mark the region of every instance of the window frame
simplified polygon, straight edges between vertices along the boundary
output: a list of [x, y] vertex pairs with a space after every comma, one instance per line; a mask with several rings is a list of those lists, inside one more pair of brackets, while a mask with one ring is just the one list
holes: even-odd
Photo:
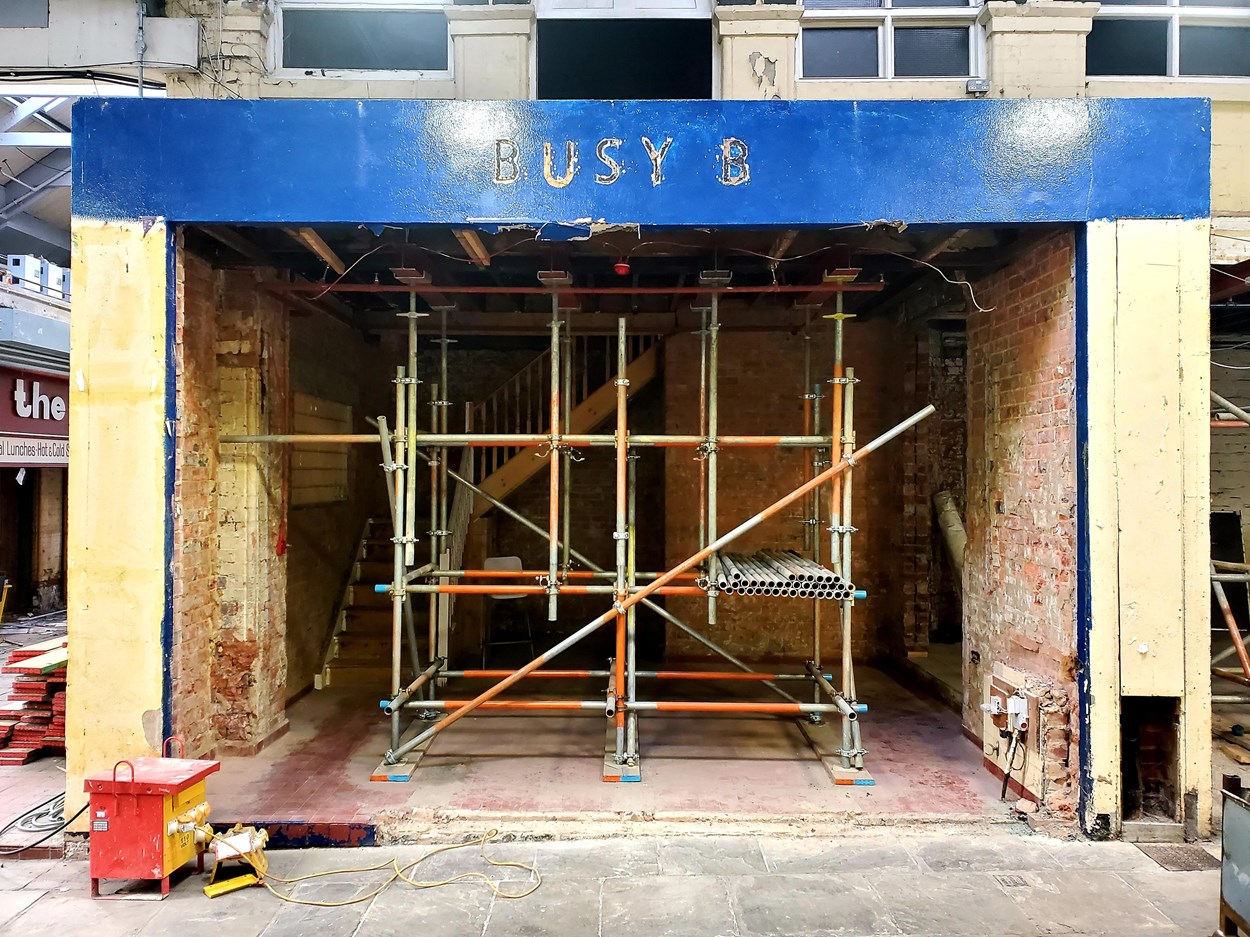
[[310, 68], [283, 65], [284, 13], [285, 9], [357, 12], [441, 12], [445, 15], [449, 3], [444, 0], [280, 0], [274, 7], [274, 20], [268, 44], [268, 72], [272, 78], [290, 80], [294, 79], [444, 81], [454, 80], [454, 47], [450, 24], [447, 33], [447, 68], [439, 70]]
[[[904, 82], [955, 82], [966, 83], [970, 78], [985, 77], [984, 31], [977, 22], [982, 7], [981, 3], [955, 4], [937, 7], [899, 7], [891, 5], [892, 0], [884, 0], [881, 7], [830, 9], [804, 9], [796, 45], [796, 75], [799, 82], [841, 82], [886, 80]], [[895, 74], [894, 36], [897, 29], [912, 27], [966, 27], [969, 31], [968, 73], [960, 76], [899, 76]], [[878, 36], [878, 66], [876, 76], [806, 76], [803, 69], [803, 34], [808, 29], [833, 28], [863, 28], [876, 27]]]
[[1250, 81], [1248, 76], [1187, 75], [1180, 73], [1180, 31], [1183, 26], [1222, 26], [1250, 28], [1250, 6], [1242, 7], [1183, 5], [1177, 0], [1166, 0], [1163, 4], [1102, 4], [1094, 20], [1116, 20], [1161, 21], [1167, 23], [1167, 46], [1165, 75], [1139, 75], [1089, 74], [1087, 58], [1085, 65], [1087, 81], [1157, 82], [1162, 80], [1188, 82], [1245, 84]]
[[[694, 9], [669, 9], [645, 4], [659, 2], [664, 0], [587, 0], [587, 5], [579, 7], [555, 7], [560, 0], [531, 0], [536, 19], [582, 19], [586, 18], [603, 19], [617, 18], [624, 19], [668, 18], [675, 19], [711, 19], [716, 5], [716, 0], [691, 0]], [[592, 7], [591, 3], [604, 4]]]

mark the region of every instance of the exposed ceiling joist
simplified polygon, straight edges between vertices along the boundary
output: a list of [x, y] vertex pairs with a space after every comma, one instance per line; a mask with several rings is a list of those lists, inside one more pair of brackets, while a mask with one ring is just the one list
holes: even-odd
[[470, 229], [453, 229], [452, 233], [465, 251], [469, 258], [480, 268], [490, 267], [491, 256], [477, 232]]
[[314, 229], [309, 227], [284, 229], [288, 235], [306, 247], [322, 260], [337, 274], [341, 276], [346, 273], [347, 266]]

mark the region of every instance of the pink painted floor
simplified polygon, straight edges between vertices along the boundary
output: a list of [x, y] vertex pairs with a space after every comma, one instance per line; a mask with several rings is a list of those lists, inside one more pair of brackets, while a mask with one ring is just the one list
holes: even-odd
[[[223, 759], [222, 771], [208, 780], [215, 821], [297, 822], [370, 825], [381, 814], [430, 820], [498, 815], [564, 818], [570, 815], [684, 817], [694, 814], [750, 818], [809, 815], [926, 816], [979, 819], [1004, 815], [993, 779], [980, 768], [981, 751], [961, 734], [957, 717], [937, 703], [918, 697], [880, 672], [864, 668], [860, 674], [860, 699], [869, 703], [871, 712], [861, 718], [868, 765], [877, 785], [870, 787], [835, 786], [793, 721], [773, 717], [645, 716], [641, 723], [643, 782], [611, 784], [600, 780], [606, 720], [600, 715], [491, 715], [466, 718], [438, 738], [409, 783], [370, 782], [369, 777], [388, 745], [388, 723], [377, 707], [377, 693], [337, 690], [313, 691], [290, 708], [291, 731], [255, 757]], [[709, 688], [682, 681], [661, 689], [668, 697], [708, 692]], [[561, 680], [562, 695], [598, 698], [602, 692]], [[468, 688], [448, 687], [448, 697], [470, 696]]]

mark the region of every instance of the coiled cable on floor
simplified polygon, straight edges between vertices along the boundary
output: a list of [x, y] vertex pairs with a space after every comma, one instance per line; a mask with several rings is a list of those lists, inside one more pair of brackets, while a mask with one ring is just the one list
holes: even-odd
[[59, 794], [24, 812], [0, 829], [0, 838], [14, 829], [29, 833], [43, 833], [44, 835], [33, 842], [15, 849], [0, 850], [0, 857], [14, 855], [38, 846], [63, 830], [87, 810], [86, 804], [67, 820], [63, 817], [65, 801], [65, 794]]
[[[461, 843], [437, 847], [418, 858], [401, 866], [398, 858], [366, 867], [330, 870], [289, 878], [280, 877], [269, 872], [268, 859], [261, 848], [238, 857], [254, 869], [261, 885], [277, 898], [290, 903], [316, 907], [335, 908], [370, 901], [399, 880], [418, 889], [439, 887], [468, 879], [477, 878], [483, 880], [496, 897], [507, 899], [521, 899], [534, 893], [542, 885], [542, 877], [537, 868], [518, 862], [495, 860], [485, 854], [485, 845], [499, 835], [497, 830], [492, 829], [483, 836]], [[480, 871], [466, 871], [443, 880], [421, 881], [410, 877], [416, 866], [437, 854], [477, 844], [482, 859], [490, 865], [499, 868], [516, 868], [531, 873], [536, 879], [533, 885], [516, 894], [500, 887], [503, 883]], [[388, 878], [366, 894], [339, 901], [318, 901], [294, 897], [293, 891], [285, 893], [274, 888], [270, 881], [292, 886], [311, 880], [349, 874], [362, 874], [390, 869], [391, 873]]]

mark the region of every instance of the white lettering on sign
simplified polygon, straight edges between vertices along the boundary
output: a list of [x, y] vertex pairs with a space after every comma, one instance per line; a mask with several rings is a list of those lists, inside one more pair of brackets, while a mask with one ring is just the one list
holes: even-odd
[[[563, 159], [560, 155], [561, 146], [548, 141], [542, 143], [542, 173], [545, 183], [554, 188], [565, 188], [572, 182], [578, 171], [578, 148], [575, 141], [563, 140]], [[725, 137], [717, 154], [720, 167], [715, 177], [725, 186], [738, 186], [750, 181], [749, 148], [745, 141], [735, 137]], [[494, 142], [494, 182], [500, 185], [514, 185], [522, 176], [522, 149], [514, 139], [500, 138]], [[595, 183], [603, 185], [614, 185], [624, 173], [624, 164], [617, 152], [626, 142], [616, 137], [600, 138], [595, 147], [595, 156], [607, 171], [594, 174]], [[658, 143], [646, 135], [638, 139], [649, 163], [652, 186], [660, 186], [664, 181], [663, 164], [675, 141], [673, 137], [665, 137]]]
[[17, 416], [24, 419], [61, 421], [65, 418], [67, 407], [65, 399], [60, 396], [51, 396], [41, 393], [39, 381], [32, 381], [28, 396], [24, 379], [17, 379], [14, 385], [14, 402]]

